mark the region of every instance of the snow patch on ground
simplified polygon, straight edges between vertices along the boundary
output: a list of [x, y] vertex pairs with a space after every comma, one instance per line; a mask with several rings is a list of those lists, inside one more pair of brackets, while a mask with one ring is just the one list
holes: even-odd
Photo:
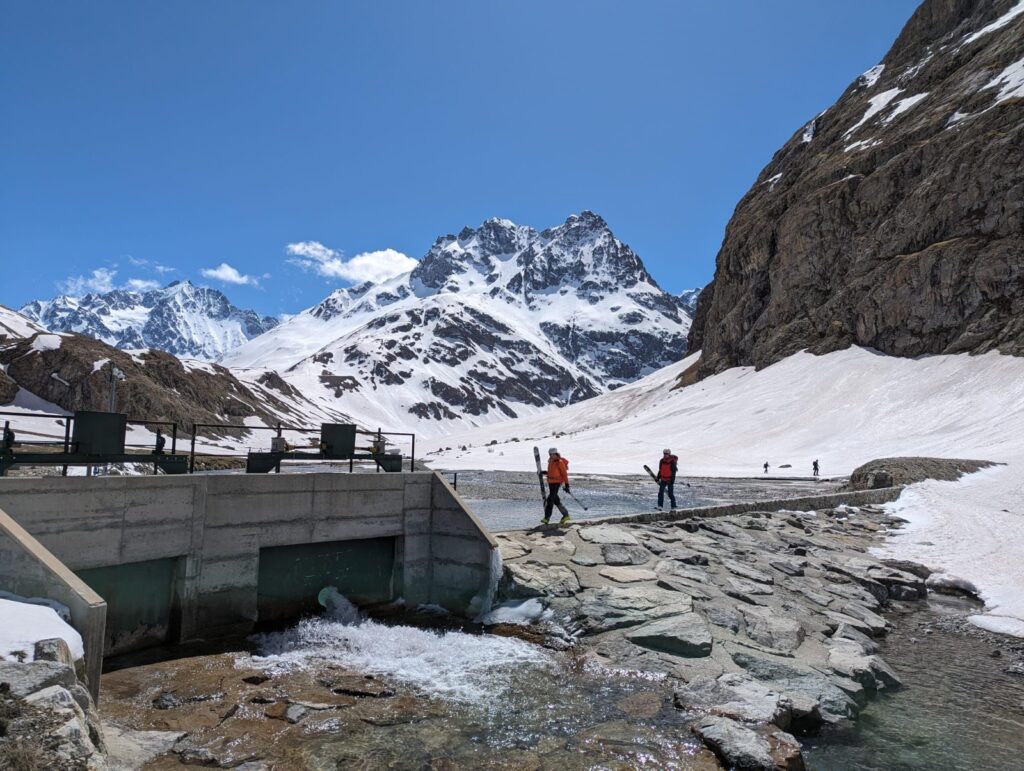
[[884, 118], [883, 123], [888, 124], [895, 120], [898, 116], [908, 111], [928, 96], [928, 91], [923, 93], [911, 96], [898, 101], [891, 112]]
[[928, 481], [913, 485], [896, 502], [886, 505], [890, 512], [909, 521], [905, 527], [891, 534], [887, 544], [875, 551], [881, 555], [913, 560], [944, 571], [950, 586], [975, 589], [986, 604], [986, 613], [970, 617], [972, 622], [988, 630], [1024, 637], [1024, 456], [1024, 451], [1004, 465], [984, 470], [964, 477], [956, 482]]
[[885, 69], [885, 64], [878, 64], [868, 70], [861, 75], [859, 79], [863, 85], [869, 88], [873, 87], [881, 76]]
[[961, 45], [969, 44], [992, 32], [996, 31], [1006, 26], [1016, 18], [1024, 13], [1024, 0], [1019, 0], [1019, 2], [1005, 14], [979, 30], [965, 37], [961, 43]]
[[[0, 658], [9, 659], [22, 658], [14, 654], [24, 654], [24, 662], [33, 660], [35, 643], [43, 639], [60, 638], [65, 639], [74, 659], [81, 659], [84, 655], [84, 648], [82, 639], [79, 633], [58, 615], [56, 610], [43, 600], [36, 602], [34, 597], [28, 601], [0, 598]], [[4, 592], [7, 597], [14, 596]]]
[[1024, 98], [1024, 59], [1023, 59], [1008, 66], [995, 78], [980, 90], [984, 90], [999, 87], [1000, 91], [996, 99], [996, 104], [1014, 98]]
[[886, 108], [904, 89], [894, 88], [881, 93], [870, 99], [869, 107], [859, 122], [844, 132], [844, 138], [851, 135], [874, 116]]
[[39, 334], [33, 340], [31, 346], [32, 352], [44, 352], [59, 349], [62, 341], [60, 336], [55, 334]]

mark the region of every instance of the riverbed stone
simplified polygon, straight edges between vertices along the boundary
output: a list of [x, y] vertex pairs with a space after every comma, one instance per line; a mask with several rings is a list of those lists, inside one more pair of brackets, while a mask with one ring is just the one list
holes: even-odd
[[503, 560], [514, 560], [529, 554], [532, 550], [531, 546], [523, 542], [501, 534], [494, 536], [498, 542], [500, 550]]
[[750, 604], [759, 604], [758, 597], [762, 597], [775, 594], [771, 586], [766, 585], [731, 576], [727, 576], [726, 583], [725, 594]]
[[728, 718], [710, 716], [694, 724], [693, 730], [727, 767], [743, 771], [803, 771], [805, 767], [798, 742], [790, 735], [777, 729], [756, 731]]
[[643, 565], [650, 561], [651, 554], [648, 550], [641, 546], [625, 544], [604, 544], [601, 549], [604, 562], [608, 565], [614, 566], [635, 565]]
[[701, 657], [710, 655], [712, 648], [712, 637], [706, 621], [697, 613], [689, 612], [657, 620], [629, 630], [626, 634], [627, 639], [636, 644], [651, 649], [685, 657]]
[[713, 714], [752, 723], [771, 723], [783, 728], [789, 727], [791, 712], [791, 705], [788, 699], [768, 684], [757, 680], [745, 673], [730, 672], [717, 677], [699, 677], [675, 691], [674, 701], [677, 707], [689, 711], [709, 711]]
[[578, 578], [572, 570], [562, 565], [552, 565], [536, 560], [530, 559], [520, 562], [506, 563], [504, 572], [505, 594], [510, 597], [519, 597], [524, 598], [547, 595], [556, 596], [568, 596], [578, 593], [581, 587]]
[[734, 634], [738, 634], [743, 624], [743, 616], [734, 604], [721, 601], [711, 601], [700, 604], [699, 609], [706, 617], [711, 624], [728, 630]]
[[733, 560], [723, 559], [722, 562], [723, 566], [730, 572], [745, 579], [762, 584], [774, 584], [774, 578], [766, 573]]
[[637, 538], [625, 528], [612, 525], [598, 525], [594, 526], [581, 527], [578, 534], [583, 540], [600, 545], [610, 544], [629, 545], [639, 545]]
[[875, 636], [884, 635], [888, 628], [888, 624], [885, 619], [857, 602], [848, 602], [842, 606], [841, 610], [844, 614], [855, 618], [867, 627], [868, 631], [865, 633], [871, 636]]
[[800, 729], [806, 731], [813, 730], [822, 722], [832, 723], [855, 717], [858, 711], [857, 702], [828, 676], [812, 668], [791, 662], [780, 662], [768, 656], [745, 651], [732, 653], [733, 662], [757, 679], [770, 682], [773, 687], [789, 697], [796, 708], [805, 704], [808, 698], [817, 705], [817, 712], [804, 706], [801, 712], [794, 708], [794, 720], [801, 724]]
[[641, 585], [637, 586], [609, 586], [585, 590], [578, 596], [583, 625], [594, 632], [608, 631], [614, 629], [639, 625], [658, 618], [690, 612], [692, 608], [692, 599], [687, 595], [674, 593], [652, 586]]
[[0, 684], [6, 683], [14, 696], [23, 697], [51, 686], [58, 685], [68, 689], [78, 681], [74, 670], [70, 665], [52, 661], [45, 661], [24, 663], [8, 661], [0, 661]]
[[744, 615], [746, 634], [751, 639], [769, 648], [785, 652], [795, 651], [803, 643], [806, 633], [801, 624], [790, 616], [782, 614], [775, 610], [747, 605], [741, 605], [736, 608]]
[[658, 576], [654, 571], [648, 569], [628, 567], [605, 567], [599, 571], [601, 576], [619, 583], [631, 583], [656, 580]]
[[870, 692], [878, 690], [897, 688], [901, 686], [901, 682], [893, 670], [879, 656], [869, 654], [856, 642], [845, 639], [827, 639], [827, 664], [833, 671], [858, 683]]

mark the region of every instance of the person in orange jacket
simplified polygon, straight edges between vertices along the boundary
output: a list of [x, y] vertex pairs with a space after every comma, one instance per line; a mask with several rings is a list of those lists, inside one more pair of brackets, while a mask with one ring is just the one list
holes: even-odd
[[569, 522], [569, 512], [560, 499], [558, 494], [561, 487], [564, 487], [567, 493], [570, 489], [568, 471], [569, 460], [560, 455], [557, 448], [550, 448], [547, 472], [547, 479], [549, 492], [545, 505], [543, 524], [548, 524], [553, 510], [556, 506], [563, 516], [558, 524], [565, 524]]
[[671, 449], [665, 448], [659, 464], [658, 479], [659, 487], [657, 507], [660, 511], [664, 505], [664, 497], [667, 490], [672, 511], [676, 509], [677, 504], [674, 495], [674, 486], [678, 469], [678, 457], [671, 453]]

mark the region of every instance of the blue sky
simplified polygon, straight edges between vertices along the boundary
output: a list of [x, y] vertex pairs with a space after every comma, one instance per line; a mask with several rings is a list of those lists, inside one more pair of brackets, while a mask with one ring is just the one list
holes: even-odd
[[0, 2], [0, 99], [3, 127], [0, 160], [0, 303], [16, 306], [66, 287], [119, 286], [185, 278], [225, 289], [235, 303], [270, 313], [293, 312], [317, 301], [349, 277], [397, 269], [425, 253], [435, 237], [498, 215], [543, 229], [582, 209], [596, 210], [643, 259], [662, 287], [675, 292], [710, 280], [726, 223], [737, 202], [778, 147], [886, 52], [918, 0], [649, 0], [631, 3], [595, 0], [301, 2], [201, 1]]

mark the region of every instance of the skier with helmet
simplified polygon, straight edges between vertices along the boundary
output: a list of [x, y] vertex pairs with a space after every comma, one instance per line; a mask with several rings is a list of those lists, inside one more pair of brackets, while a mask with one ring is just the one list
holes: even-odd
[[559, 524], [564, 525], [570, 521], [569, 512], [560, 499], [558, 494], [563, 485], [566, 492], [570, 490], [568, 471], [569, 460], [560, 455], [557, 448], [549, 448], [549, 457], [547, 471], [547, 480], [549, 491], [545, 506], [543, 524], [548, 524], [552, 513], [553, 508], [557, 508], [562, 514]]
[[674, 495], [674, 486], [678, 469], [678, 457], [672, 454], [670, 448], [663, 449], [663, 455], [659, 462], [657, 479], [659, 484], [659, 488], [657, 508], [663, 510], [665, 492], [667, 491], [671, 506], [674, 511], [677, 505]]

